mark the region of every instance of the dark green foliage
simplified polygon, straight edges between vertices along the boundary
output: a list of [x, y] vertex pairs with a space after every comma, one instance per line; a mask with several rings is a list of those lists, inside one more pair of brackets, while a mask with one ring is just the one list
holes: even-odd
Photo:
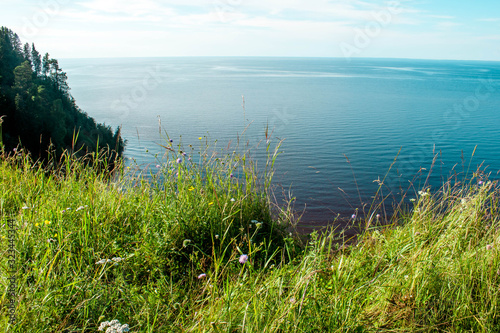
[[34, 44], [22, 46], [18, 36], [11, 30], [1, 26], [0, 31], [0, 114], [3, 118], [2, 130], [3, 134], [2, 140], [4, 149], [11, 150], [20, 145], [25, 148], [35, 157], [47, 162], [50, 154], [58, 160], [63, 151], [67, 150], [79, 156], [105, 149], [110, 152], [109, 157], [111, 161], [122, 155], [124, 148], [124, 142], [120, 135], [119, 128], [113, 131], [111, 127], [97, 123], [77, 106], [69, 91], [66, 74], [59, 65], [57, 59], [51, 59], [47, 52], [42, 59]]

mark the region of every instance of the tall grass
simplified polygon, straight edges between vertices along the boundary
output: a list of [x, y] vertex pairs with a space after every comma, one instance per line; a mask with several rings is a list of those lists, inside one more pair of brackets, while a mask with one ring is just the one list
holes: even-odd
[[[247, 152], [241, 154], [228, 149], [209, 148], [201, 141], [186, 148], [167, 140], [164, 146], [165, 155], [148, 168], [120, 167], [116, 178], [67, 154], [57, 168], [34, 163], [22, 150], [0, 158], [1, 268], [0, 282], [2, 286], [0, 328], [10, 332], [96, 332], [103, 322], [117, 320], [135, 332], [458, 332], [466, 331], [495, 332], [500, 330], [499, 303], [500, 284], [498, 212], [498, 184], [477, 173], [460, 183], [448, 182], [432, 193], [422, 189], [409, 209], [401, 210], [391, 225], [364, 228], [355, 243], [339, 244], [340, 229], [311, 235], [303, 248], [287, 229], [292, 219], [289, 205], [276, 212], [269, 186], [277, 150], [267, 145], [268, 166], [263, 177], [259, 176]], [[14, 218], [17, 224], [17, 323], [9, 326], [7, 314], [8, 295], [6, 224], [8, 218]]]

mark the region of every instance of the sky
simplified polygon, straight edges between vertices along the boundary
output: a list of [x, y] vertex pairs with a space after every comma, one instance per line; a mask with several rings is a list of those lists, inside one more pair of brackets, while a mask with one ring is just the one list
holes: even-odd
[[489, 60], [500, 61], [500, 0], [467, 1], [445, 0], [399, 0], [389, 1], [367, 0], [127, 0], [0, 0], [0, 25], [10, 28], [20, 36], [22, 42], [35, 43], [36, 48], [43, 53], [47, 52], [54, 58], [151, 57], [180, 56], [268, 56], [291, 57], [343, 57], [349, 60], [355, 57], [469, 60]]

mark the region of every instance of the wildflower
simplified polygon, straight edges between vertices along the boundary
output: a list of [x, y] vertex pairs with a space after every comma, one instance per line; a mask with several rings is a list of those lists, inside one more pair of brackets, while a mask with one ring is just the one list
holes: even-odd
[[25, 206], [22, 207], [23, 210], [29, 209], [29, 207], [25, 205]]
[[156, 168], [160, 168], [161, 167], [158, 163], [156, 166]]
[[102, 259], [97, 262], [96, 263], [96, 264], [100, 264], [113, 263], [114, 261], [110, 259]]
[[423, 197], [428, 196], [429, 194], [429, 192], [425, 191], [418, 191], [418, 194]]
[[173, 143], [173, 140], [171, 139], [168, 140], [170, 141], [168, 142]]
[[197, 138], [200, 140], [202, 140], [202, 137]]
[[263, 223], [261, 222], [260, 222], [256, 224], [257, 229], [261, 227]]
[[179, 157], [176, 161], [179, 165], [182, 161], [183, 160]]
[[492, 250], [493, 249], [493, 245], [489, 244], [487, 245], [486, 246], [487, 251], [488, 250]]
[[35, 223], [35, 227], [38, 227], [39, 225], [39, 223]]
[[187, 247], [191, 241], [190, 239], [185, 239], [183, 242], [183, 247]]
[[210, 206], [214, 204], [214, 202], [209, 202], [208, 205]]
[[248, 255], [244, 254], [243, 254], [239, 257], [239, 261], [241, 264], [245, 264], [248, 260]]
[[235, 199], [233, 198], [230, 199], [231, 202], [235, 202]]
[[377, 220], [380, 219], [381, 215], [379, 214], [376, 215]]
[[481, 179], [479, 182], [478, 180], [478, 185], [482, 185], [484, 183]]
[[129, 332], [130, 329], [128, 324], [123, 324], [122, 326], [118, 320], [113, 320], [109, 322], [107, 321], [101, 323], [98, 329], [98, 331], [103, 331], [106, 329], [105, 333], [114, 333]]
[[234, 178], [234, 174], [232, 172], [230, 175], [230, 178]]
[[50, 237], [47, 241], [48, 243], [52, 243], [56, 241], [55, 239], [51, 238]]
[[415, 202], [417, 200], [415, 198], [411, 198], [410, 200], [411, 202]]
[[217, 233], [215, 236], [216, 239], [219, 239], [219, 235]]
[[186, 152], [182, 152], [183, 157], [184, 156], [187, 156], [187, 153]]
[[203, 273], [197, 276], [199, 277], [196, 278], [200, 279], [205, 278], [207, 275], [204, 273]]
[[351, 218], [354, 219], [356, 219], [356, 214], [352, 214]]
[[13, 152], [16, 153], [17, 152], [17, 148], [13, 148]]
[[77, 211], [81, 210], [89, 206], [86, 205], [84, 206], [80, 206], [75, 210]]
[[52, 223], [48, 220], [46, 220], [43, 222], [47, 225], [51, 224]]
[[192, 186], [188, 188], [188, 191], [193, 191], [195, 188]]
[[115, 257], [111, 259], [112, 261], [116, 262], [120, 262], [124, 260], [124, 258], [116, 257]]

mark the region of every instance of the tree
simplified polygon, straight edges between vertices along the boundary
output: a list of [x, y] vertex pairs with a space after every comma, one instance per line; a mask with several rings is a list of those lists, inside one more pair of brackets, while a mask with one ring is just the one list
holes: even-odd
[[28, 61], [24, 61], [20, 66], [18, 66], [14, 69], [14, 73], [15, 79], [13, 88], [19, 92], [25, 92], [31, 87], [32, 79], [32, 71], [30, 63]]
[[49, 60], [50, 66], [50, 76], [57, 89], [58, 89], [64, 93], [66, 93], [69, 91], [69, 87], [67, 83], [67, 74], [64, 72], [62, 70], [59, 66], [58, 61], [55, 59], [51, 59]]
[[32, 45], [31, 52], [31, 56], [33, 67], [34, 72], [37, 77], [40, 76], [42, 68], [42, 62], [40, 54], [36, 49], [34, 43]]
[[31, 67], [32, 61], [32, 51], [29, 43], [25, 43], [23, 49], [23, 54], [24, 60], [29, 62], [29, 63]]
[[[5, 121], [2, 125], [3, 133], [3, 143], [8, 151], [21, 144], [34, 156], [43, 161], [47, 161], [49, 145], [53, 144], [55, 149], [56, 157], [60, 157], [64, 150], [76, 147], [75, 152], [80, 156], [86, 153], [106, 148], [111, 151], [110, 158], [111, 165], [114, 157], [122, 157], [124, 142], [118, 129], [114, 134], [111, 127], [99, 124], [77, 106], [74, 99], [69, 93], [69, 87], [67, 83], [67, 75], [60, 67], [57, 59], [51, 59], [47, 52], [42, 59], [34, 44], [27, 44], [22, 47], [16, 34], [4, 27], [0, 27], [0, 117]], [[80, 133], [77, 140], [73, 143], [73, 134], [74, 130]]]
[[50, 72], [50, 58], [49, 53], [46, 53], [43, 58], [42, 61], [42, 72], [43, 76], [47, 77], [49, 72]]

